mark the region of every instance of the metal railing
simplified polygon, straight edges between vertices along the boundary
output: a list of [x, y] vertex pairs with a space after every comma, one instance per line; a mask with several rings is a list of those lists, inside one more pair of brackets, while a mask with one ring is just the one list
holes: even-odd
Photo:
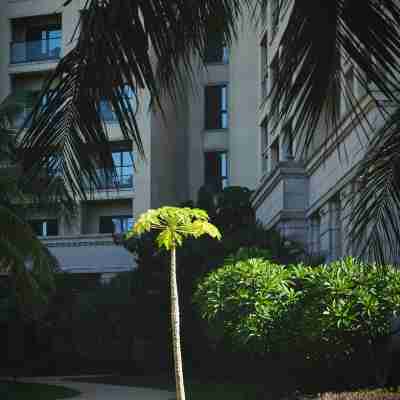
[[54, 38], [45, 39], [34, 41], [11, 42], [10, 47], [10, 63], [14, 64], [32, 62], [38, 61], [53, 60], [59, 59], [61, 56], [61, 37], [56, 37]]
[[133, 167], [132, 169], [132, 173], [126, 174], [117, 173], [116, 177], [112, 175], [110, 171], [110, 176], [105, 176], [104, 170], [100, 169], [97, 171], [98, 179], [98, 186], [94, 187], [93, 183], [87, 182], [87, 189], [104, 190], [110, 190], [133, 189]]

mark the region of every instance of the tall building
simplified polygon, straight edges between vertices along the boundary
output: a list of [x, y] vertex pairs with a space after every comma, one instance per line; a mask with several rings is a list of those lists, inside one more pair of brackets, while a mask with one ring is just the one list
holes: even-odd
[[[197, 72], [194, 85], [188, 85], [178, 106], [164, 99], [164, 115], [148, 111], [149, 95], [146, 91], [139, 93], [138, 120], [147, 160], [140, 159], [133, 144], [124, 140], [111, 108], [105, 102], [101, 111], [108, 125], [114, 160], [118, 173], [119, 189], [106, 184], [91, 194], [89, 200], [80, 202], [78, 215], [71, 224], [52, 215], [32, 215], [32, 225], [59, 260], [63, 269], [70, 272], [107, 276], [133, 268], [133, 258], [128, 252], [113, 243], [112, 232], [123, 232], [130, 228], [138, 215], [148, 209], [195, 199], [199, 189], [204, 183], [220, 189], [229, 185], [244, 186], [254, 190], [253, 201], [258, 217], [267, 227], [276, 228], [286, 237], [303, 241], [312, 253], [323, 254], [329, 259], [339, 258], [347, 251], [346, 226], [349, 211], [346, 200], [355, 188], [352, 182], [358, 164], [366, 150], [367, 138], [359, 132], [345, 99], [341, 100], [342, 120], [338, 130], [327, 143], [315, 143], [314, 150], [306, 159], [296, 159], [294, 150], [297, 138], [290, 123], [283, 126], [278, 117], [270, 113], [271, 103], [268, 94], [279, 73], [280, 38], [291, 6], [281, 9], [280, 0], [270, 0], [259, 28], [248, 18], [243, 20], [237, 41], [228, 49], [219, 37], [210, 38], [204, 67], [200, 60], [193, 60]], [[38, 91], [46, 77], [74, 44], [71, 40], [85, 1], [75, 0], [68, 7], [62, 7], [64, 0], [3, 0], [0, 18], [0, 100], [12, 92], [22, 90]], [[351, 65], [347, 65], [346, 77], [356, 96], [363, 97], [364, 107], [369, 108], [369, 100], [358, 85]], [[341, 157], [337, 147], [342, 143], [350, 157]], [[377, 125], [380, 121], [371, 108], [370, 121]], [[127, 101], [135, 101], [127, 88]]]
[[[106, 183], [79, 204], [76, 218], [70, 223], [54, 215], [42, 213], [31, 213], [31, 223], [33, 228], [58, 259], [63, 270], [73, 273], [101, 275], [104, 279], [118, 272], [131, 269], [134, 264], [132, 255], [113, 242], [112, 233], [125, 231], [130, 228], [137, 216], [148, 209], [168, 204], [177, 204], [195, 198], [200, 187], [207, 184], [219, 189], [231, 185], [240, 185], [255, 189], [259, 181], [258, 152], [259, 142], [257, 115], [259, 97], [258, 90], [257, 34], [245, 28], [238, 42], [228, 50], [220, 38], [210, 38], [205, 69], [197, 59], [198, 69], [195, 85], [187, 87], [178, 107], [166, 99], [163, 103], [165, 118], [160, 113], [148, 111], [149, 95], [146, 91], [137, 94], [139, 99], [137, 117], [146, 156], [145, 161], [139, 157], [133, 144], [124, 140], [118, 124], [110, 106], [106, 103], [102, 104], [101, 111], [106, 122], [113, 148], [113, 157], [118, 173], [119, 189]], [[39, 91], [45, 79], [56, 67], [58, 62], [74, 45], [72, 38], [85, 1], [74, 0], [69, 6], [63, 7], [63, 0], [3, 0], [0, 18], [0, 100], [15, 91]], [[16, 124], [21, 123], [31, 110], [27, 109], [25, 114], [16, 119]], [[134, 101], [132, 94], [127, 88], [127, 101]]]
[[354, 66], [342, 59], [345, 79], [342, 84], [341, 93], [337, 100], [340, 111], [340, 121], [336, 129], [329, 128], [323, 120], [318, 126], [316, 138], [308, 155], [300, 158], [295, 151], [299, 134], [294, 131], [292, 122], [283, 123], [279, 119], [279, 110], [271, 107], [271, 98], [267, 95], [273, 87], [280, 72], [280, 58], [283, 50], [280, 44], [283, 32], [290, 14], [292, 1], [270, 0], [264, 17], [265, 28], [260, 35], [261, 74], [260, 78], [261, 100], [258, 116], [261, 137], [258, 155], [261, 159], [262, 175], [253, 198], [258, 217], [267, 227], [276, 228], [286, 237], [303, 242], [311, 254], [324, 256], [329, 261], [354, 253], [349, 238], [349, 217], [351, 209], [351, 199], [357, 191], [357, 173], [359, 164], [367, 150], [370, 136], [351, 110], [350, 98], [357, 99], [367, 118], [371, 127], [375, 129], [383, 124], [382, 116], [378, 112], [370, 98], [357, 80]]

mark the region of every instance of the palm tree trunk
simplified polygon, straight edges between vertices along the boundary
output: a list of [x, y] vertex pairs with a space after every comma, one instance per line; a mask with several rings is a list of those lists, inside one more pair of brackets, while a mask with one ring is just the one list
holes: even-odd
[[178, 293], [176, 271], [176, 248], [172, 246], [171, 253], [170, 287], [171, 289], [171, 318], [172, 328], [173, 350], [174, 356], [175, 378], [177, 400], [185, 400], [185, 395], [183, 375], [183, 369], [181, 353], [180, 330], [180, 324], [179, 320], [180, 318]]

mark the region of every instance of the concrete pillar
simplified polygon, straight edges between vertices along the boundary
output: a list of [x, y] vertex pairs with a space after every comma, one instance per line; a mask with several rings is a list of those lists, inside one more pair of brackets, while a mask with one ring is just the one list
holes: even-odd
[[326, 260], [330, 262], [330, 239], [329, 208], [327, 204], [323, 205], [319, 211], [320, 221], [320, 245], [321, 255], [326, 256]]
[[329, 202], [329, 207], [328, 205], [329, 213], [329, 251], [331, 260], [335, 260], [341, 257], [342, 253], [342, 246], [341, 239], [342, 241], [341, 213], [341, 205], [339, 196], [335, 196], [335, 198]]

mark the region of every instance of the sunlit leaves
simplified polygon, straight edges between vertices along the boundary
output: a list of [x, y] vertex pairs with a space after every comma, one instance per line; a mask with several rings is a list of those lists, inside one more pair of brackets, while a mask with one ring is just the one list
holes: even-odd
[[190, 237], [199, 238], [200, 236], [207, 235], [218, 240], [221, 239], [221, 235], [217, 227], [210, 223], [207, 213], [203, 210], [199, 209], [171, 207], [164, 207], [154, 210], [152, 209], [141, 215], [131, 231], [126, 234], [128, 239], [135, 235], [140, 235], [153, 229], [162, 231], [157, 238], [157, 243], [160, 248], [163, 247], [169, 250], [174, 247], [180, 247], [183, 243], [184, 239]]
[[355, 343], [361, 344], [390, 335], [390, 323], [400, 306], [400, 270], [390, 267], [384, 270], [378, 266], [365, 264], [355, 259], [350, 258], [317, 267], [276, 265], [263, 258], [236, 259], [232, 256], [224, 266], [214, 271], [199, 284], [195, 299], [201, 314], [212, 334], [217, 333], [217, 340], [224, 337], [231, 340], [238, 346], [242, 346], [260, 353], [279, 351], [285, 352], [300, 351], [313, 358], [322, 358], [330, 354], [334, 356], [352, 351]]

